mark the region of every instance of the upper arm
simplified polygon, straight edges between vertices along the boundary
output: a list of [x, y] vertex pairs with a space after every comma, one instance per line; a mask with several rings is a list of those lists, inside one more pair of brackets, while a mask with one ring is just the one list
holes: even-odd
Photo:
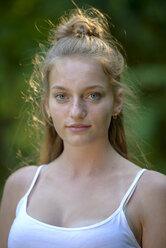
[[15, 217], [16, 209], [18, 203], [21, 198], [26, 192], [31, 183], [34, 174], [36, 170], [36, 166], [28, 166], [30, 167], [25, 167], [21, 169], [20, 169], [11, 175], [6, 182], [2, 198], [0, 209], [0, 247], [3, 248], [7, 248], [8, 237], [10, 229]]
[[147, 175], [147, 179], [145, 191], [143, 194], [142, 205], [142, 224], [143, 228], [142, 243], [142, 247], [145, 248], [157, 248], [155, 247], [165, 248], [166, 246], [166, 177], [163, 175], [159, 173], [155, 172], [149, 172], [149, 179]]

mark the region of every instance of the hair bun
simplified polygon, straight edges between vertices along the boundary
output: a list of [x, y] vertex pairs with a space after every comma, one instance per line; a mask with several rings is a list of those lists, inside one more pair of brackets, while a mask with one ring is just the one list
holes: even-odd
[[93, 36], [99, 38], [103, 37], [102, 36], [102, 29], [99, 24], [99, 23], [94, 24], [94, 20], [90, 19], [90, 20], [84, 18], [80, 16], [76, 16], [76, 17], [71, 18], [68, 22], [62, 25], [57, 28], [56, 36], [57, 40], [68, 36], [72, 36], [72, 35], [78, 38], [82, 38], [86, 36], [92, 37]]
[[81, 37], [86, 35], [88, 36], [92, 36], [100, 38], [100, 36], [99, 32], [96, 27], [92, 24], [87, 23], [82, 21], [79, 22], [72, 25], [73, 30], [73, 34], [74, 32], [78, 38], [82, 38]]

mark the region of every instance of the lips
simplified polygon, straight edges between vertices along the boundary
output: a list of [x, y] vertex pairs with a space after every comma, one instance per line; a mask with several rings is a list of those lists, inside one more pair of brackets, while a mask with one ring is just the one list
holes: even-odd
[[92, 126], [89, 125], [78, 123], [74, 124], [72, 124], [66, 127], [71, 131], [76, 132], [78, 132], [84, 131], [90, 128]]
[[73, 124], [69, 126], [66, 127], [70, 127], [73, 128], [71, 127], [76, 128], [83, 128], [90, 127], [90, 125], [80, 124]]

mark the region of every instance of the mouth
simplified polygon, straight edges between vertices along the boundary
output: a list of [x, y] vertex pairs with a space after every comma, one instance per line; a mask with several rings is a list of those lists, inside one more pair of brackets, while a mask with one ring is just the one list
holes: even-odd
[[69, 126], [66, 127], [71, 131], [78, 132], [87, 130], [88, 129], [92, 126], [89, 125], [81, 124], [73, 124]]

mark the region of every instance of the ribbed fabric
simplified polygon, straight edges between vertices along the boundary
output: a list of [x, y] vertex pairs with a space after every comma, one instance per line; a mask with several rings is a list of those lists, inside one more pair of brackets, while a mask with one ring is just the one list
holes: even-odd
[[19, 202], [16, 211], [16, 217], [11, 227], [8, 240], [8, 248], [140, 248], [140, 247], [135, 238], [133, 233], [128, 225], [127, 220], [124, 213], [124, 208], [129, 200], [133, 194], [139, 179], [146, 169], [143, 169], [138, 172], [133, 182], [129, 188], [127, 192], [123, 198], [118, 208], [111, 216], [104, 220], [95, 224], [83, 227], [73, 228], [68, 228], [55, 226], [44, 223], [33, 218], [27, 214], [27, 203], [28, 197], [36, 182], [41, 170], [45, 165], [41, 165], [38, 169], [33, 180], [31, 185], [28, 191], [25, 195]]

